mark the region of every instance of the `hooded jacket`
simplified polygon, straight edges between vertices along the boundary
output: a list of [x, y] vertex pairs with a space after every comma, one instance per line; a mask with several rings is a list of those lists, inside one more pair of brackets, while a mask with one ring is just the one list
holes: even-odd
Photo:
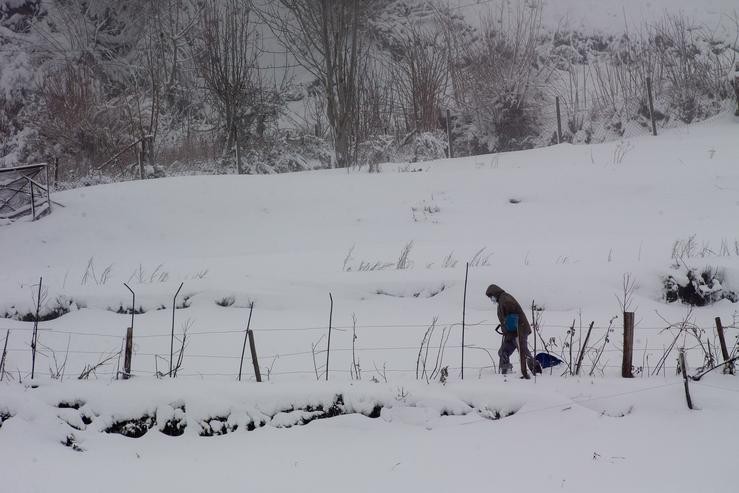
[[506, 316], [510, 314], [514, 314], [518, 315], [519, 323], [518, 330], [523, 331], [523, 335], [528, 336], [532, 331], [526, 316], [520, 305], [514, 297], [495, 284], [491, 284], [486, 291], [486, 296], [495, 298], [497, 302], [497, 316], [501, 325], [504, 325]]

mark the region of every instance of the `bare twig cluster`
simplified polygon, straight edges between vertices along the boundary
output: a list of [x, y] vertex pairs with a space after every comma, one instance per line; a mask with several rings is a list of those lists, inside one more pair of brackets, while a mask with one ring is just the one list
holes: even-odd
[[[437, 346], [432, 346], [434, 335], [437, 328], [438, 316], [434, 318], [424, 334], [420, 345], [416, 365], [416, 380], [425, 380], [427, 383], [441, 377], [444, 367], [444, 353], [448, 339], [451, 333], [451, 327], [442, 327]], [[448, 375], [448, 368], [446, 368], [445, 375], [444, 380]], [[431, 349], [435, 349], [436, 354], [434, 355]]]

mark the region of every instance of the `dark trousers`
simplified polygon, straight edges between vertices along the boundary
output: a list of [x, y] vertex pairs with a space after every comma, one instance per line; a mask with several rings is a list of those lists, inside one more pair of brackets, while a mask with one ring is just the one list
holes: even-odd
[[[518, 338], [516, 333], [507, 333], [503, 335], [501, 345], [498, 351], [500, 369], [501, 373], [507, 373], [514, 368], [510, 361], [510, 357], [518, 347]], [[527, 365], [533, 373], [537, 369], [537, 365], [529, 349], [527, 343], [523, 348], [519, 349], [526, 359]], [[527, 341], [527, 337], [525, 337], [523, 341]]]

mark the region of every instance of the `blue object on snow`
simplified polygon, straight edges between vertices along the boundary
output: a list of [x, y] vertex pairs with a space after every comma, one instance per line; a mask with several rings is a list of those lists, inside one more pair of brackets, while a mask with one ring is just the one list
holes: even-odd
[[516, 314], [508, 314], [505, 319], [505, 328], [507, 332], [514, 333], [518, 331], [519, 316]]
[[555, 366], [561, 364], [563, 361], [554, 356], [550, 354], [546, 353], [537, 353], [534, 360], [538, 361], [542, 368], [547, 368]]

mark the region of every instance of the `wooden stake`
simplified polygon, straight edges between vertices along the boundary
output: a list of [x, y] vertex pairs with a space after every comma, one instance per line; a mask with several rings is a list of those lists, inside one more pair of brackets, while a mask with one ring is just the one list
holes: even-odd
[[680, 348], [679, 353], [679, 358], [681, 370], [683, 377], [685, 394], [688, 408], [693, 411], [693, 405], [689, 390], [689, 385], [687, 371], [687, 367], [685, 359], [685, 353], [683, 348]]
[[241, 157], [240, 146], [238, 132], [238, 128], [234, 123], [234, 130], [235, 145], [237, 165], [237, 172], [240, 176], [243, 172]]
[[329, 319], [328, 334], [327, 351], [326, 374], [326, 381], [330, 380], [329, 379], [329, 363], [330, 349], [331, 335], [332, 323], [333, 301], [332, 295], [333, 294], [329, 293], [330, 301], [330, 312]]
[[557, 144], [561, 143], [562, 137], [561, 115], [560, 110], [560, 99], [558, 95], [555, 99], [556, 110], [557, 124]]
[[7, 352], [7, 346], [10, 332], [9, 328], [6, 333], [6, 335], [3, 352], [2, 351], [2, 356], [0, 359], [0, 382], [3, 380], [5, 371], [5, 364]]
[[465, 338], [465, 330], [466, 308], [466, 296], [468, 280], [468, 275], [469, 263], [466, 263], [465, 276], [463, 299], [462, 327], [462, 332], [461, 336], [462, 340], [461, 346], [461, 379], [464, 380], [464, 360]]
[[34, 190], [34, 186], [33, 181], [29, 180], [28, 181], [30, 187], [31, 197], [31, 204], [33, 221], [37, 220], [36, 214], [35, 199]]
[[648, 94], [650, 117], [652, 125], [652, 131], [654, 136], [657, 136], [657, 132], [656, 123], [654, 112], [653, 95], [652, 90], [651, 77], [647, 77], [646, 79]]
[[623, 312], [623, 327], [624, 331], [623, 338], [623, 350], [622, 373], [622, 378], [633, 378], [632, 368], [634, 331], [634, 312]]
[[51, 213], [52, 208], [52, 204], [50, 196], [51, 190], [51, 186], [49, 176], [49, 164], [46, 164], [45, 169], [45, 175], [47, 191], [47, 203], [48, 213]]
[[249, 342], [251, 355], [255, 376], [257, 382], [262, 382], [262, 379], [257, 356], [256, 347], [253, 330], [247, 330], [249, 337]]
[[142, 181], [145, 177], [143, 158], [144, 150], [145, 146], [143, 138], [141, 141], [141, 149], [138, 150], [137, 154], [137, 158], [140, 176], [140, 178]]
[[453, 158], [452, 136], [451, 132], [450, 121], [451, 117], [449, 108], [446, 111], [446, 120], [448, 143], [448, 156], [449, 158]]
[[243, 362], [248, 336], [249, 338], [251, 316], [252, 317], [254, 303], [252, 302], [250, 305], [250, 310], [246, 329], [242, 349], [240, 364], [238, 377], [238, 381], [241, 381], [242, 376]]
[[579, 370], [580, 372], [582, 362], [589, 338], [594, 325], [594, 321], [591, 321], [590, 325], [587, 332], [586, 337], [582, 346], [581, 346], [575, 371], [575, 375], [579, 375]]
[[125, 380], [130, 378], [131, 374], [131, 365], [133, 345], [133, 327], [127, 328], [125, 347], [124, 365], [124, 369], [122, 377]]
[[726, 363], [723, 369], [723, 374], [729, 374], [733, 375], [735, 371], [733, 362], [729, 362], [729, 354], [726, 343], [725, 338], [722, 322], [720, 317], [715, 317], [715, 323], [717, 332], [719, 339], [723, 359]]

